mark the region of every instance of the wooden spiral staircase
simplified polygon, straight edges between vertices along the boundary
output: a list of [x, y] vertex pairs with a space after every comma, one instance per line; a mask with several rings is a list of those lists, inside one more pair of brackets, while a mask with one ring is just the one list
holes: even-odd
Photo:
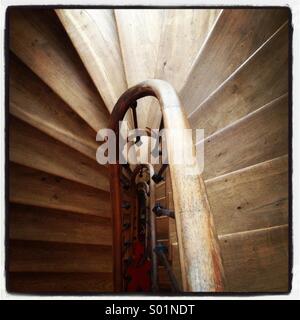
[[[8, 234], [7, 287], [10, 292], [36, 292], [40, 293], [79, 292], [97, 293], [114, 291], [113, 281], [112, 218], [115, 213], [110, 204], [110, 169], [97, 163], [95, 157], [97, 148], [96, 133], [99, 129], [108, 127], [112, 111], [120, 96], [129, 88], [147, 79], [156, 78], [168, 81], [177, 91], [184, 111], [192, 128], [205, 128], [205, 140], [195, 141], [196, 148], [205, 148], [204, 180], [220, 246], [225, 278], [224, 290], [231, 292], [284, 292], [288, 290], [289, 251], [288, 246], [288, 176], [289, 162], [288, 138], [290, 134], [288, 118], [289, 13], [288, 9], [193, 9], [183, 10], [61, 9], [57, 10], [45, 9], [10, 8], [7, 13], [10, 50], [7, 61], [9, 100], [8, 128], [9, 174], [7, 217]], [[180, 264], [179, 249], [181, 238], [177, 235], [175, 219], [167, 216], [155, 217], [157, 243], [168, 248], [166, 258], [181, 290], [185, 279]], [[158, 101], [152, 97], [146, 97], [139, 101], [136, 113], [140, 127], [158, 128], [162, 117]], [[169, 168], [163, 172], [164, 179], [155, 185], [155, 198], [151, 201], [177, 213], [172, 195], [177, 198]], [[158, 260], [158, 292], [171, 292], [174, 288], [166, 268]], [[132, 209], [136, 208], [136, 192], [131, 192]], [[128, 170], [122, 168], [124, 176], [130, 180]], [[161, 166], [154, 166], [156, 174]]]

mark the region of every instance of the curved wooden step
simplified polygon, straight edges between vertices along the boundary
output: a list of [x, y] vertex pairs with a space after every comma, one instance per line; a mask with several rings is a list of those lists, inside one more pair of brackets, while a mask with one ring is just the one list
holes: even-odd
[[[280, 157], [276, 158], [226, 174], [205, 181], [206, 188], [218, 235], [271, 227], [288, 223], [289, 187], [289, 171], [288, 154]], [[157, 224], [162, 237], [166, 237], [167, 232], [171, 243], [176, 242], [176, 233], [175, 224], [173, 219], [169, 219], [169, 224], [167, 224], [167, 218], [164, 217], [161, 224]], [[166, 174], [166, 182], [162, 183], [163, 191], [167, 196], [164, 201], [168, 208], [173, 209], [172, 204], [173, 202], [171, 189], [169, 185], [170, 178], [168, 171]]]
[[218, 235], [271, 227], [288, 223], [288, 196], [289, 192], [288, 183], [288, 155], [284, 156], [261, 163], [209, 180], [205, 182], [211, 208], [213, 213]]
[[178, 91], [181, 89], [193, 63], [198, 53], [221, 11], [218, 9], [209, 9], [205, 10], [193, 9], [168, 9], [164, 11], [164, 18], [161, 31], [160, 42], [155, 73], [156, 78], [169, 81], [174, 88]]
[[11, 114], [47, 134], [71, 147], [92, 159], [95, 160], [97, 146], [95, 132], [71, 109], [28, 68], [23, 64], [12, 54], [10, 54], [10, 85], [9, 89], [10, 109]]
[[206, 97], [210, 94], [226, 79], [252, 54], [289, 18], [289, 9], [258, 9], [254, 10], [244, 9], [225, 9], [222, 13], [209, 37], [199, 53], [198, 57], [193, 65], [183, 88], [180, 93], [181, 99], [187, 113], [189, 114], [203, 102]]
[[205, 179], [209, 179], [215, 177], [261, 162], [284, 155], [288, 153], [288, 97], [285, 95], [281, 97], [255, 111], [225, 128], [208, 137], [196, 145], [197, 151], [201, 150], [204, 143], [204, 170], [203, 174]]
[[78, 152], [23, 122], [11, 116], [10, 123], [10, 136], [9, 134], [10, 145], [9, 156], [11, 161], [23, 165], [65, 178], [77, 182], [100, 189], [105, 191], [109, 191], [109, 182], [107, 168], [88, 158]]
[[118, 99], [127, 89], [127, 85], [121, 52], [113, 9], [60, 9], [55, 11], [61, 21], [88, 71], [103, 99], [110, 113]]
[[[163, 19], [163, 10], [155, 9], [145, 9], [141, 10], [137, 9], [115, 9], [115, 14], [123, 59], [128, 86], [129, 87], [137, 84], [146, 79], [150, 79], [155, 77], [155, 71], [157, 60], [160, 38]], [[137, 114], [139, 127], [142, 128], [148, 126], [148, 122], [150, 103], [155, 99], [152, 97], [147, 97], [138, 102]], [[159, 106], [156, 101], [156, 110], [159, 110]]]
[[9, 12], [10, 37], [9, 41], [11, 50], [59, 96], [83, 119], [96, 131], [107, 126], [108, 120], [108, 112], [101, 98], [88, 75], [73, 46], [55, 14], [52, 10], [11, 8]]
[[27, 272], [25, 273], [12, 272], [8, 273], [7, 288], [8, 292], [33, 293], [58, 293], [62, 292], [67, 293], [75, 293], [73, 292], [81, 293], [83, 292], [88, 293], [97, 292], [95, 293], [108, 292], [113, 292], [112, 273], [46, 273]]
[[[191, 67], [200, 49], [217, 18], [221, 10], [217, 9], [208, 9], [204, 10], [194, 9], [165, 9], [158, 52], [157, 63], [155, 71], [155, 78], [165, 80], [171, 83], [174, 88], [179, 92], [181, 89], [187, 77]], [[159, 128], [161, 116], [160, 110], [151, 104], [150, 109], [156, 112], [150, 112], [149, 116], [148, 127], [155, 128]]]
[[288, 92], [288, 43], [289, 39], [288, 30], [288, 24], [286, 23], [273, 35], [239, 68], [210, 96], [196, 109], [192, 113], [189, 118], [192, 128], [204, 128], [206, 137], [225, 127], [278, 97]]
[[[284, 292], [288, 290], [288, 225], [288, 166], [288, 157], [286, 155], [275, 159], [261, 163], [205, 181], [211, 207], [219, 236], [221, 252], [225, 269], [226, 283], [225, 292], [265, 292], [280, 291]], [[163, 218], [165, 223], [158, 225], [160, 234], [164, 237], [169, 233], [172, 255], [172, 264], [178, 271], [179, 258], [174, 251], [175, 235], [174, 225], [167, 223], [167, 219]], [[161, 183], [161, 188], [165, 187], [165, 192], [169, 192], [168, 197], [171, 201], [168, 172], [166, 172], [166, 182]]]
[[129, 87], [134, 85], [149, 78], [154, 78], [157, 59], [163, 18], [163, 11], [158, 9], [148, 9], [144, 10], [134, 9], [116, 9], [115, 14], [120, 41], [126, 75]]
[[219, 237], [227, 284], [225, 289], [229, 292], [245, 292], [246, 287], [248, 292], [287, 292], [289, 288], [288, 283], [288, 269], [289, 262], [288, 255], [288, 225], [283, 225], [265, 229], [252, 230], [247, 232], [235, 233]]
[[65, 243], [72, 243], [88, 245], [112, 245], [112, 235], [110, 219], [79, 213], [51, 209], [39, 207], [29, 206], [11, 203], [10, 205], [9, 226], [9, 238], [15, 240], [31, 240], [47, 242], [58, 242], [62, 245]]
[[11, 272], [36, 272], [34, 273], [45, 272], [51, 273], [54, 272], [65, 272], [70, 273], [83, 272], [87, 273], [104, 272], [110, 273], [112, 269], [112, 252], [111, 247], [90, 245], [58, 243], [53, 243], [37, 241], [26, 241], [12, 240], [9, 242], [10, 262], [8, 269]]
[[111, 205], [109, 195], [109, 193], [55, 176], [36, 170], [12, 163], [9, 164], [9, 200], [14, 203], [43, 207], [75, 212], [100, 216], [106, 218], [111, 218]]

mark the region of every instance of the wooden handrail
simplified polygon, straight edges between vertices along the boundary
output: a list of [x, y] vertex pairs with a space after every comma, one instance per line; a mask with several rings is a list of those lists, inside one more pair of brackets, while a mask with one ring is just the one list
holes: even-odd
[[[187, 165], [183, 164], [175, 164], [176, 154], [190, 154], [190, 145], [181, 143], [173, 145], [175, 131], [166, 130], [166, 139], [173, 196], [182, 275], [184, 291], [203, 292], [222, 291], [224, 276], [218, 241], [203, 179], [199, 172], [197, 163]], [[115, 131], [118, 143], [119, 131], [119, 121], [123, 119], [128, 109], [139, 99], [146, 96], [154, 96], [159, 100], [165, 129], [189, 129], [189, 124], [180, 104], [177, 94], [170, 84], [161, 80], [147, 80], [127, 90], [118, 100], [111, 115], [110, 128]], [[120, 272], [122, 259], [120, 249], [122, 245], [120, 236], [118, 232], [121, 223], [120, 190], [120, 172], [119, 165], [110, 164], [111, 188], [114, 233], [113, 241], [114, 263], [114, 279], [115, 291], [122, 291], [122, 280]], [[175, 140], [181, 141], [182, 137], [180, 134]], [[119, 152], [117, 142], [117, 157]]]

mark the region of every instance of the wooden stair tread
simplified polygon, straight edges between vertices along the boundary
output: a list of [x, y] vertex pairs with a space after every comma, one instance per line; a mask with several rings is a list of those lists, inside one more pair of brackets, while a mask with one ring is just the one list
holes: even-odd
[[111, 207], [109, 193], [64, 179], [50, 174], [12, 163], [10, 163], [9, 168], [10, 175], [9, 198], [11, 202], [16, 203], [37, 206], [56, 209], [76, 212], [86, 214], [96, 215], [107, 218], [111, 218]]
[[288, 24], [286, 23], [244, 64], [242, 65], [240, 69], [226, 80], [213, 95], [208, 97], [191, 115], [189, 119], [191, 124], [192, 128], [204, 128], [206, 137], [227, 126], [273, 100], [288, 92], [288, 43], [289, 39], [288, 32]]
[[61, 292], [68, 293], [80, 292], [91, 293], [112, 292], [113, 290], [112, 273], [50, 273], [46, 272], [44, 273], [28, 272], [24, 273], [18, 272], [8, 273], [7, 288], [8, 292], [31, 293], [57, 293]]
[[95, 160], [97, 146], [95, 132], [62, 100], [46, 85], [27, 67], [23, 64], [11, 53], [10, 58], [10, 81], [9, 94], [10, 104], [9, 109], [11, 114], [45, 133], [82, 153], [92, 159]]
[[158, 199], [166, 196], [166, 185], [164, 181], [161, 182], [155, 186], [155, 198]]
[[127, 89], [127, 85], [119, 42], [117, 29], [115, 22], [114, 13], [112, 9], [58, 9], [56, 12], [67, 32], [103, 99], [107, 108], [111, 112], [118, 99]]
[[166, 197], [160, 197], [162, 198], [157, 198], [156, 201], [156, 203], [158, 203], [162, 206], [166, 208], [167, 204], [167, 200]]
[[288, 266], [289, 262], [288, 255], [288, 226], [284, 225], [265, 229], [253, 230], [246, 232], [236, 233], [219, 237], [227, 284], [225, 289], [229, 292], [244, 292], [246, 287], [247, 292], [287, 292], [288, 288]]
[[9, 11], [10, 27], [10, 49], [31, 69], [84, 120], [97, 132], [99, 129], [107, 127], [108, 119], [108, 112], [101, 98], [88, 75], [72, 44], [55, 14], [52, 10], [11, 8]]
[[107, 168], [88, 158], [80, 153], [45, 134], [22, 121], [12, 117], [10, 119], [10, 161], [36, 169], [84, 184], [109, 192], [109, 181]]
[[[163, 17], [163, 11], [158, 9], [145, 9], [141, 10], [137, 9], [115, 9], [115, 14], [123, 60], [128, 87], [135, 85], [144, 80], [154, 78], [159, 46]], [[159, 110], [158, 102], [152, 97], [146, 97], [138, 102], [137, 114], [139, 126], [141, 128], [148, 126], [148, 119], [150, 112], [150, 105], [151, 101], [154, 101], [156, 110]]]
[[45, 208], [29, 206], [14, 204], [10, 204], [9, 229], [9, 237], [14, 240], [32, 240], [48, 242], [68, 243], [88, 245], [112, 245], [112, 231], [111, 224], [109, 219], [96, 216]]
[[199, 151], [203, 147], [200, 145], [204, 143], [204, 160], [205, 165], [203, 175], [205, 179], [209, 179], [249, 166], [281, 156], [288, 153], [288, 96], [284, 96], [273, 101], [211, 136], [200, 142], [195, 146]]
[[[162, 27], [160, 43], [158, 54], [156, 70], [155, 74], [157, 78], [170, 81], [176, 90], [179, 92], [194, 60], [206, 38], [221, 10], [217, 9], [200, 10], [194, 9], [166, 9]], [[182, 63], [182, 56], [186, 57], [184, 63]]]
[[[225, 174], [205, 181], [206, 187], [217, 230], [219, 235], [269, 227], [286, 224], [288, 220], [288, 155], [279, 157]], [[158, 225], [160, 234], [164, 235], [169, 229], [169, 239], [173, 239], [171, 243], [177, 241], [173, 237], [176, 233], [175, 224], [175, 220], [169, 219], [169, 225], [167, 226], [167, 218], [163, 217], [161, 221], [161, 225]]]
[[157, 217], [156, 220], [156, 231], [157, 239], [168, 239], [169, 233], [169, 218], [167, 217]]
[[205, 180], [209, 200], [214, 217], [216, 227], [219, 235], [224, 234], [263, 228], [287, 223], [288, 219], [288, 156], [284, 156], [251, 166], [210, 180]]
[[53, 242], [28, 241], [10, 240], [9, 245], [10, 262], [9, 265], [9, 272], [40, 272], [55, 273], [60, 272], [75, 273], [82, 272], [87, 273], [106, 272], [110, 273], [112, 270], [112, 250], [110, 246], [87, 245], [70, 243], [72, 244]]
[[189, 114], [202, 103], [206, 97], [210, 94], [225, 80], [252, 54], [289, 18], [289, 10], [273, 9], [261, 9], [257, 10], [241, 9], [225, 9], [221, 14], [214, 28], [192, 67], [192, 69], [180, 94], [182, 102], [188, 114]]
[[[200, 49], [212, 27], [217, 17], [221, 10], [217, 9], [197, 10], [199, 9], [165, 9], [161, 32], [160, 41], [158, 52], [157, 63], [155, 71], [155, 78], [165, 80], [171, 83], [179, 93], [187, 77], [191, 67]], [[149, 114], [148, 126], [152, 128], [159, 128], [161, 114], [157, 107], [155, 112]], [[155, 107], [155, 104], [150, 106], [151, 111]], [[182, 57], [184, 57], [184, 63], [182, 63]]]

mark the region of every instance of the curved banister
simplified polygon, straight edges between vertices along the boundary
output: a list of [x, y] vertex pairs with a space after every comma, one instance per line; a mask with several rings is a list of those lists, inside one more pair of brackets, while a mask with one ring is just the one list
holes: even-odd
[[[177, 154], [190, 154], [190, 148], [192, 144], [173, 144], [175, 131], [170, 132], [166, 130], [166, 139], [173, 196], [179, 248], [181, 269], [183, 282], [183, 291], [202, 292], [223, 291], [223, 270], [219, 248], [212, 215], [208, 201], [205, 187], [202, 177], [199, 173], [197, 162], [188, 165], [172, 163]], [[189, 125], [175, 90], [169, 83], [161, 80], [147, 80], [129, 89], [120, 97], [113, 110], [110, 120], [110, 127], [118, 137], [119, 121], [123, 119], [128, 109], [139, 99], [146, 96], [155, 96], [159, 101], [165, 129], [189, 129]], [[121, 249], [122, 245], [121, 238], [118, 231], [121, 224], [121, 213], [120, 202], [121, 198], [120, 183], [120, 165], [110, 164], [111, 187], [114, 233], [113, 241], [114, 263], [114, 283], [116, 291], [122, 291], [122, 277], [120, 273], [122, 262]], [[179, 136], [174, 139], [180, 142], [183, 137]], [[117, 144], [117, 157], [119, 153], [117, 142]]]

